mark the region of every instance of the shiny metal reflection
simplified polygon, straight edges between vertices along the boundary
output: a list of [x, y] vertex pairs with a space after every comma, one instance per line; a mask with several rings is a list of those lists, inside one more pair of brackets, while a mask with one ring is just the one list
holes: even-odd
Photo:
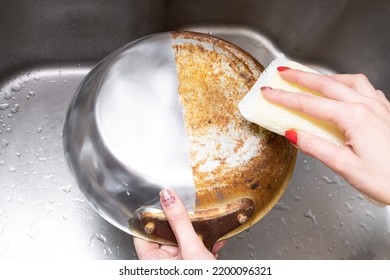
[[64, 146], [69, 167], [80, 188], [93, 208], [108, 221], [125, 231], [136, 236], [140, 234], [128, 226], [128, 220], [134, 217], [137, 209], [145, 207], [160, 208], [159, 192], [162, 188], [169, 187], [179, 194], [183, 200], [188, 211], [193, 211], [195, 200], [195, 188], [188, 156], [182, 107], [179, 102], [178, 83], [175, 60], [170, 33], [161, 33], [146, 37], [131, 43], [107, 57], [92, 70], [84, 80], [68, 111], [64, 127]]

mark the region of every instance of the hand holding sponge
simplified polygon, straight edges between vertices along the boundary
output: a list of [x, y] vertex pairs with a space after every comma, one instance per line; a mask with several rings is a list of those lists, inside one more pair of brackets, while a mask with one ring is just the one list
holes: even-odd
[[291, 129], [295, 129], [309, 132], [339, 146], [345, 145], [344, 135], [335, 125], [327, 121], [317, 119], [300, 112], [295, 111], [272, 103], [268, 101], [261, 95], [261, 87], [268, 87], [297, 93], [308, 92], [320, 96], [321, 94], [286, 81], [281, 78], [277, 69], [278, 67], [283, 66], [308, 72], [315, 73], [319, 73], [308, 67], [293, 61], [286, 59], [284, 55], [280, 55], [267, 67], [251, 89], [238, 105], [240, 112], [246, 119], [259, 125], [271, 131], [284, 136], [285, 132]]

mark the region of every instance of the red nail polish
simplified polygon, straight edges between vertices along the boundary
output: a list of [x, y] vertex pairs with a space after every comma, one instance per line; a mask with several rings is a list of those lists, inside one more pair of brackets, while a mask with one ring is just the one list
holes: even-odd
[[165, 189], [160, 192], [160, 196], [161, 202], [165, 205], [163, 206], [167, 207], [173, 204], [173, 202], [174, 204], [176, 199], [174, 194], [169, 189]]
[[285, 131], [285, 136], [292, 144], [297, 145], [298, 140], [298, 136], [296, 131], [292, 129]]
[[260, 88], [261, 92], [268, 91], [270, 91], [274, 89], [272, 87], [264, 86]]
[[279, 72], [283, 72], [283, 71], [291, 69], [291, 68], [284, 66], [280, 66], [278, 67], [277, 68], [278, 73]]

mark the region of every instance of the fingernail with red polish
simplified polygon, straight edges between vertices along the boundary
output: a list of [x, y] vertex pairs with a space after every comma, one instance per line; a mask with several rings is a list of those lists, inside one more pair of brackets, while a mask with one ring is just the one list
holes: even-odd
[[296, 131], [292, 129], [285, 131], [285, 136], [292, 144], [297, 145], [298, 140], [298, 136]]
[[270, 91], [274, 89], [272, 87], [264, 86], [260, 88], [261, 92]]
[[291, 68], [284, 66], [279, 66], [278, 68], [277, 66], [277, 71], [280, 72], [281, 72], [291, 69]]
[[165, 189], [160, 192], [160, 194], [161, 202], [167, 207], [175, 203], [176, 199], [174, 194], [169, 189]]

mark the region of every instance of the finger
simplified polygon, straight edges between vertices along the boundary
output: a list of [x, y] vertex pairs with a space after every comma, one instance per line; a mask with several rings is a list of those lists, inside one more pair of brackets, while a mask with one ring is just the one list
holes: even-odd
[[183, 259], [197, 259], [212, 258], [212, 254], [208, 252], [201, 240], [199, 238], [194, 229], [184, 206], [181, 200], [169, 189], [165, 189], [160, 192], [160, 198], [162, 205], [163, 210], [166, 217], [173, 231], [177, 241]]
[[194, 240], [199, 241], [199, 239], [195, 232], [191, 222], [187, 213], [184, 206], [181, 201], [171, 190], [167, 189], [160, 192], [160, 196], [163, 209], [165, 215], [176, 237], [179, 246], [187, 243]]
[[378, 99], [378, 95], [375, 88], [373, 86], [365, 75], [361, 74], [338, 74], [331, 76], [334, 78], [338, 81], [346, 85], [355, 91], [365, 96]]
[[160, 248], [160, 250], [163, 250], [169, 253], [174, 256], [177, 256], [179, 254], [179, 250], [177, 246], [165, 245], [161, 245]]
[[357, 102], [361, 100], [361, 96], [357, 95], [355, 91], [346, 85], [340, 82], [336, 79], [330, 76], [314, 73], [305, 72], [300, 70], [293, 69], [289, 69], [281, 72], [279, 72], [282, 78], [289, 82], [303, 86], [303, 87], [314, 91], [320, 93], [326, 97], [336, 100], [340, 101], [349, 102]]
[[226, 244], [226, 240], [222, 240], [224, 241], [220, 241], [216, 243], [215, 243], [212, 249], [212, 252], [215, 256]]
[[135, 237], [133, 238], [134, 246], [135, 248], [139, 259], [141, 260], [158, 259], [174, 259], [178, 257], [179, 251], [177, 246], [164, 245], [160, 245], [157, 243], [146, 240], [139, 238]]
[[157, 249], [161, 246], [159, 244], [152, 242], [136, 237], [133, 238], [134, 245], [136, 250], [142, 252], [140, 251], [145, 251], [150, 250]]
[[297, 112], [303, 113], [314, 118], [332, 122], [343, 131], [348, 124], [348, 116], [345, 109], [347, 105], [345, 103], [330, 99], [313, 95], [309, 93], [295, 93], [274, 89], [274, 90], [264, 88], [261, 92], [265, 99], [273, 103]]
[[150, 252], [152, 252], [158, 249], [159, 249], [159, 244], [142, 239], [135, 237], [133, 239], [135, 249], [137, 253], [139, 259], [149, 259], [150, 257]]
[[[357, 163], [356, 157], [348, 146], [338, 146], [331, 143], [319, 137], [304, 131], [296, 130], [289, 130], [289, 138], [294, 139], [294, 144], [304, 153], [319, 160], [341, 176], [345, 176], [345, 167], [354, 168], [356, 161]], [[294, 131], [297, 134], [293, 135]]]
[[390, 112], [390, 103], [386, 96], [385, 96], [384, 92], [380, 90], [376, 90], [378, 96], [381, 101], [386, 107]]

